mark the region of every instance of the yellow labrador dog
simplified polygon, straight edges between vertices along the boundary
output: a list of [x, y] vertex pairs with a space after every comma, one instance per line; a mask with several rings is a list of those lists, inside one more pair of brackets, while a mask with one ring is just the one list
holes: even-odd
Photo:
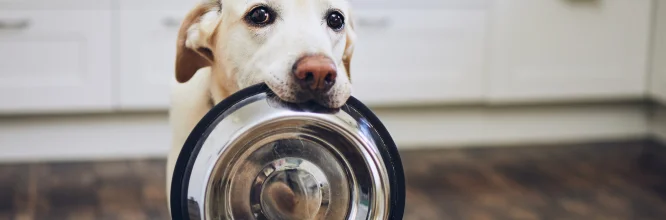
[[175, 76], [170, 113], [170, 122], [173, 134], [172, 147], [168, 156], [167, 169], [167, 192], [169, 192], [172, 174], [177, 157], [188, 135], [201, 118], [217, 103], [238, 90], [259, 83], [266, 83], [283, 101], [294, 102], [313, 101], [325, 106], [334, 108], [342, 106], [351, 95], [350, 66], [355, 36], [350, 15], [350, 4], [345, 0], [214, 0], [201, 3], [189, 12], [181, 26], [178, 35]]

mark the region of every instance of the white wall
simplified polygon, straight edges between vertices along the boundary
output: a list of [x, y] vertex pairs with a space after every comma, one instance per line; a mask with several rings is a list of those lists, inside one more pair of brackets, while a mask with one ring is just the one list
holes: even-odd
[[650, 119], [652, 134], [663, 143], [666, 143], [666, 61], [666, 1], [655, 1], [655, 10], [652, 49], [652, 61], [649, 92], [650, 97], [659, 103], [655, 107]]
[[654, 23], [654, 29], [652, 53], [652, 67], [650, 83], [650, 93], [655, 99], [665, 104], [666, 104], [666, 1], [656, 1], [656, 13]]

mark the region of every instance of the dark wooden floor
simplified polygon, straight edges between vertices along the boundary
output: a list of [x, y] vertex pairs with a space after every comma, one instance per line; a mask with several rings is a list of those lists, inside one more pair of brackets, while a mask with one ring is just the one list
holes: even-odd
[[[407, 179], [407, 203], [405, 219], [593, 219], [666, 219], [666, 149], [646, 142], [512, 148], [491, 148], [402, 152]], [[120, 219], [124, 220], [143, 219], [167, 219], [164, 190], [164, 161], [160, 160], [134, 161], [79, 163], [22, 164], [0, 165], [0, 219]]]

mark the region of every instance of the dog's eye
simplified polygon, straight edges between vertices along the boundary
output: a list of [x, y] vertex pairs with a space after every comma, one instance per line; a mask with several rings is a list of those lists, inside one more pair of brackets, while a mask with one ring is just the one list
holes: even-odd
[[335, 11], [330, 13], [329, 13], [327, 17], [327, 25], [334, 30], [341, 30], [344, 26], [344, 18], [340, 12]]
[[258, 7], [252, 10], [247, 14], [246, 19], [249, 22], [254, 25], [263, 26], [271, 23], [274, 21], [274, 17], [271, 10], [269, 8], [265, 7], [261, 6], [263, 7]]

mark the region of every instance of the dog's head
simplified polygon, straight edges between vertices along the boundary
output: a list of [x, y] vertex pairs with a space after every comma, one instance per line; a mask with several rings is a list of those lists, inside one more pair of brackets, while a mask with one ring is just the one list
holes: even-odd
[[189, 12], [179, 31], [176, 64], [176, 79], [181, 83], [186, 82], [202, 67], [211, 66], [222, 87], [231, 88], [229, 92], [259, 83], [265, 82], [283, 101], [298, 103], [308, 101], [315, 101], [324, 106], [336, 108], [344, 104], [351, 94], [350, 64], [355, 36], [351, 19], [349, 4], [344, 0], [214, 0], [202, 3]]

